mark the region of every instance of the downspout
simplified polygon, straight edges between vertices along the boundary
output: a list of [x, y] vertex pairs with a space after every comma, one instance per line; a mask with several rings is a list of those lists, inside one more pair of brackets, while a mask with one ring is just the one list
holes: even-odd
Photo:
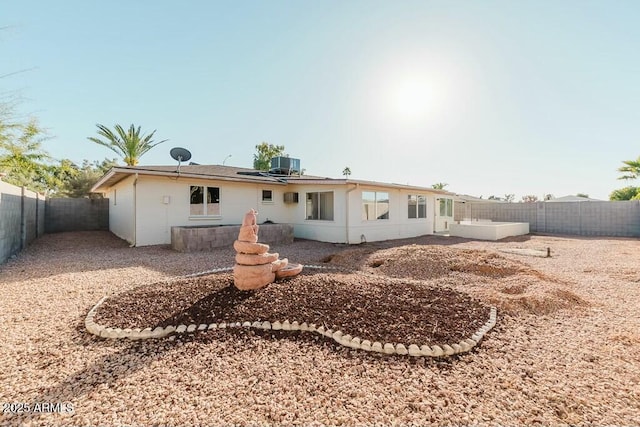
[[359, 187], [359, 183], [354, 183], [355, 186], [347, 190], [345, 194], [346, 202], [346, 230], [345, 228], [346, 239], [345, 243], [349, 245], [349, 195], [351, 192]]
[[136, 247], [137, 233], [137, 188], [138, 174], [136, 171], [135, 178], [133, 184], [133, 238], [130, 247]]

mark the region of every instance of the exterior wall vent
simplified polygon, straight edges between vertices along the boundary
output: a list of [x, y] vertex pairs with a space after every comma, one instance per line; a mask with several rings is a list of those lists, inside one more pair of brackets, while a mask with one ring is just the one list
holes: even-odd
[[299, 201], [299, 193], [297, 192], [285, 192], [284, 195], [284, 203], [291, 204], [300, 202]]

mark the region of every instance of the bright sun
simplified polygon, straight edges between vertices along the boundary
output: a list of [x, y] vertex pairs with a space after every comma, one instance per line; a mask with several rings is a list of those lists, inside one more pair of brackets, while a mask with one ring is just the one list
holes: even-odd
[[393, 114], [402, 119], [415, 120], [426, 118], [435, 111], [436, 103], [434, 89], [426, 77], [416, 76], [402, 76], [395, 81], [389, 89], [389, 106]]

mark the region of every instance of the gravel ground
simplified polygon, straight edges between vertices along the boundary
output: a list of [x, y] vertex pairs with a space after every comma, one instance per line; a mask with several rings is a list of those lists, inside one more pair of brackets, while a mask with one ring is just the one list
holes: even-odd
[[[317, 335], [221, 330], [169, 340], [108, 341], [87, 334], [82, 323], [88, 310], [105, 295], [116, 295], [178, 275], [233, 265], [233, 248], [206, 253], [181, 254], [164, 247], [132, 248], [106, 232], [46, 234], [18, 257], [0, 267], [0, 325], [2, 329], [0, 385], [1, 425], [17, 426], [64, 425], [137, 425], [304, 424], [363, 425], [367, 424], [586, 425], [640, 425], [640, 242], [636, 239], [608, 239], [531, 236], [497, 242], [481, 242], [435, 236], [365, 245], [357, 248], [303, 241], [271, 248], [296, 263], [342, 265], [396, 277], [409, 277], [447, 286], [499, 307], [497, 325], [472, 352], [450, 359], [437, 360], [404, 356], [383, 357], [342, 347]], [[29, 405], [64, 402], [73, 405], [72, 413], [9, 413]], [[514, 249], [544, 251], [550, 246], [553, 257], [526, 256], [527, 251], [503, 252]]]

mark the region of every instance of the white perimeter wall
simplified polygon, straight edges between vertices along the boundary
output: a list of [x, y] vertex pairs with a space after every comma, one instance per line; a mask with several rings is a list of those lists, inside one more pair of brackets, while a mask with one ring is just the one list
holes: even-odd
[[109, 190], [108, 196], [109, 200], [109, 228], [112, 233], [130, 243], [134, 243], [134, 189], [133, 184], [136, 178], [132, 176], [120, 182]]

